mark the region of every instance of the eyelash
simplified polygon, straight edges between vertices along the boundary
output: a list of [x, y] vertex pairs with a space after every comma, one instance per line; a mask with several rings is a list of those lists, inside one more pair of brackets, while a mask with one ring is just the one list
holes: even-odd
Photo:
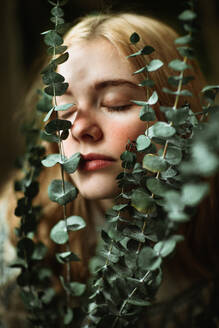
[[[109, 106], [102, 106], [108, 109], [106, 110], [109, 112], [121, 112], [129, 109], [132, 105], [133, 104], [126, 104], [128, 105], [116, 106], [107, 107]], [[71, 112], [67, 112], [62, 115], [60, 115], [61, 117], [59, 118], [66, 119], [69, 117], [70, 114], [71, 116], [72, 112], [70, 113]]]
[[106, 107], [109, 112], [118, 112], [128, 110], [132, 105], [130, 104], [126, 104], [128, 105], [118, 106], [110, 106], [112, 107], [104, 106], [105, 107]]
[[70, 115], [74, 113], [75, 112], [69, 111], [67, 109], [67, 111], [60, 115], [60, 119], [68, 119]]

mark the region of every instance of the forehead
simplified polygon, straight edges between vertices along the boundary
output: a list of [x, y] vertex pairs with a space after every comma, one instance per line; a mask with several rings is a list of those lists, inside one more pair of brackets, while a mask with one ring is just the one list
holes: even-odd
[[58, 66], [58, 72], [64, 76], [65, 76], [66, 81], [70, 81], [73, 77], [82, 81], [90, 78], [98, 80], [105, 79], [112, 79], [116, 77], [118, 78], [125, 79], [129, 78], [134, 82], [136, 82], [136, 78], [132, 74], [134, 70], [133, 66], [130, 63], [125, 54], [114, 46], [111, 42], [107, 40], [102, 38], [97, 39], [77, 41], [69, 45], [68, 49], [69, 55], [69, 59], [63, 64]]

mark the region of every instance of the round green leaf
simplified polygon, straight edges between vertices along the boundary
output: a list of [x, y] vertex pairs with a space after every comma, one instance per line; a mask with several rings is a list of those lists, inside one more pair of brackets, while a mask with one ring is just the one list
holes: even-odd
[[55, 16], [57, 17], [51, 17], [50, 19], [51, 23], [52, 21], [55, 25], [56, 23], [58, 28], [59, 24], [63, 24], [65, 22], [63, 18], [59, 17]]
[[148, 105], [148, 102], [144, 101], [131, 100], [131, 102], [132, 102], [139, 106], [144, 106]]
[[168, 121], [174, 123], [174, 125], [180, 125], [186, 123], [189, 117], [189, 111], [187, 107], [181, 107], [183, 108], [179, 108], [176, 110], [170, 109], [165, 111], [165, 115]]
[[182, 199], [185, 205], [192, 206], [194, 206], [198, 204], [208, 192], [209, 191], [209, 187], [207, 183], [199, 183], [197, 184], [191, 183], [184, 185], [182, 189]]
[[212, 90], [216, 91], [214, 90], [219, 91], [219, 85], [207, 85], [209, 86], [205, 86], [201, 91], [203, 93], [207, 92], [208, 91]]
[[83, 229], [86, 225], [86, 224], [82, 217], [74, 215], [75, 216], [71, 216], [67, 218], [67, 230], [70, 231], [77, 231]]
[[182, 198], [181, 194], [175, 191], [169, 191], [164, 195], [165, 199], [164, 209], [168, 212], [168, 216], [170, 220], [178, 222], [183, 222], [188, 221], [188, 216], [185, 212], [184, 214], [184, 208], [185, 206], [183, 200], [182, 202]]
[[63, 162], [60, 154], [49, 154], [46, 158], [41, 161], [42, 164], [46, 167], [51, 167], [58, 163], [62, 164], [61, 163]]
[[73, 103], [69, 103], [67, 104], [59, 105], [54, 107], [54, 110], [57, 111], [65, 111], [69, 109], [70, 108], [76, 104]]
[[47, 72], [44, 74], [43, 75], [42, 79], [44, 84], [48, 85], [53, 83], [64, 82], [65, 78], [60, 74], [56, 72]]
[[64, 318], [64, 325], [69, 325], [72, 321], [74, 317], [74, 314], [72, 309], [68, 307], [65, 313]]
[[70, 288], [69, 289], [71, 293], [71, 295], [76, 296], [77, 296], [77, 297], [82, 295], [85, 291], [86, 289], [86, 285], [78, 282], [71, 282], [69, 285]]
[[55, 119], [51, 121], [45, 126], [45, 130], [48, 134], [52, 134], [58, 132], [56, 131], [66, 130], [70, 129], [72, 125], [70, 121], [67, 120]]
[[194, 57], [194, 49], [193, 49], [190, 47], [178, 47], [177, 49], [179, 52], [181, 56], [190, 58], [191, 59], [195, 58]]
[[131, 168], [135, 162], [136, 158], [136, 154], [132, 152], [126, 150], [126, 151], [121, 154], [120, 159], [123, 161], [122, 164], [123, 167], [129, 169], [127, 168]]
[[116, 211], [120, 211], [124, 209], [129, 205], [127, 204], [117, 204], [119, 205], [114, 205], [112, 208], [112, 210]]
[[148, 105], [142, 107], [139, 115], [141, 120], [144, 121], [152, 121], [156, 120], [156, 115], [154, 110]]
[[104, 241], [106, 243], [110, 243], [111, 241], [111, 239], [107, 233], [107, 232], [102, 229], [101, 232], [101, 237]]
[[68, 234], [66, 227], [66, 224], [64, 220], [60, 220], [51, 230], [50, 235], [50, 237], [55, 243], [60, 244], [65, 244], [68, 240], [69, 239]]
[[184, 85], [188, 83], [193, 80], [194, 80], [194, 76], [185, 76], [181, 77], [181, 75], [177, 76], [170, 76], [168, 79], [168, 83], [174, 86], [178, 86], [180, 81], [182, 81], [182, 85]]
[[169, 146], [167, 150], [165, 158], [168, 163], [172, 165], [177, 165], [181, 162], [182, 158], [182, 153], [181, 149], [177, 148], [178, 147]]
[[178, 38], [174, 41], [176, 45], [177, 44], [187, 44], [191, 42], [192, 40], [192, 38], [190, 34], [183, 36]]
[[161, 241], [156, 244], [155, 243], [154, 249], [158, 256], [165, 257], [172, 253], [175, 248], [177, 242], [181, 241], [184, 239], [183, 236], [179, 235], [174, 235], [169, 238], [169, 239]]
[[151, 105], [153, 105], [157, 103], [158, 99], [158, 95], [156, 91], [155, 90], [148, 100], [148, 104]]
[[81, 155], [80, 153], [76, 153], [74, 154], [70, 157], [70, 158], [65, 161], [64, 160], [63, 166], [64, 170], [68, 173], [71, 174], [69, 173], [74, 173], [77, 169], [81, 159]]
[[162, 262], [162, 258], [158, 256], [157, 255], [157, 254], [152, 248], [148, 247], [144, 247], [141, 251], [138, 257], [137, 261], [140, 268], [145, 271], [148, 270], [152, 271], [158, 269], [160, 266]]
[[184, 89], [180, 91], [173, 91], [165, 87], [163, 87], [162, 90], [163, 92], [174, 95], [183, 96], [190, 96], [188, 97], [192, 96], [192, 94], [189, 90], [185, 89]]
[[215, 98], [219, 90], [219, 85], [208, 85], [210, 86], [205, 86], [202, 90], [201, 92], [203, 93], [205, 99], [212, 104], [214, 104], [215, 100]]
[[128, 225], [130, 226], [126, 226], [123, 230], [122, 233], [123, 235], [129, 237], [127, 238], [133, 239], [139, 242], [145, 242], [145, 238], [146, 238], [145, 236], [139, 227], [132, 225]]
[[191, 66], [185, 63], [185, 62], [178, 59], [175, 59], [171, 61], [168, 65], [168, 66], [174, 70], [179, 71], [184, 71], [186, 69], [191, 68]]
[[40, 260], [44, 259], [45, 256], [48, 250], [46, 246], [41, 242], [40, 242], [36, 244], [35, 247], [34, 251], [31, 258], [33, 259], [31, 260]]
[[138, 151], [142, 151], [146, 149], [150, 146], [151, 142], [151, 140], [147, 137], [145, 135], [142, 135], [138, 136], [138, 137], [136, 141], [136, 146]]
[[154, 81], [150, 79], [147, 79], [138, 84], [139, 86], [154, 87], [155, 83]]
[[135, 43], [139, 42], [140, 38], [138, 34], [135, 32], [130, 36], [130, 42], [133, 44], [137, 44]]
[[47, 134], [46, 131], [40, 131], [40, 137], [41, 139], [46, 141], [49, 142], [54, 142], [58, 143], [59, 141], [59, 137], [55, 135]]
[[197, 16], [197, 15], [194, 11], [190, 10], [186, 10], [184, 11], [177, 17], [181, 20], [186, 21], [190, 21], [196, 18]]
[[162, 172], [166, 170], [168, 168], [168, 164], [164, 158], [157, 156], [153, 154], [147, 154], [144, 156], [143, 163], [143, 167], [149, 171], [154, 173], [158, 172]]
[[[147, 70], [147, 67], [145, 66], [139, 69], [132, 74], [135, 74], [133, 75], [142, 73]], [[129, 57], [131, 57], [130, 55]]]
[[[137, 56], [142, 55], [147, 55], [151, 54], [154, 50], [154, 48], [150, 46], [146, 46], [137, 52], [126, 57], [128, 58]], [[148, 68], [145, 67], [141, 69], [145, 70]], [[136, 71], [135, 74], [137, 74], [137, 72], [140, 73], [140, 71]]]
[[134, 190], [131, 196], [131, 206], [135, 208], [138, 211], [142, 213], [149, 213], [154, 210], [154, 201], [148, 193], [147, 193], [142, 189], [137, 189], [135, 190]]
[[202, 142], [197, 141], [193, 146], [192, 149], [192, 154], [194, 161], [194, 162], [193, 166], [195, 166], [196, 170], [205, 176], [209, 176], [211, 174], [217, 169], [219, 165], [219, 161], [218, 157], [215, 153], [210, 150], [208, 145]]
[[154, 124], [154, 125], [150, 127], [149, 136], [160, 138], [168, 139], [169, 138], [173, 136], [176, 132], [175, 128], [173, 127], [169, 124], [165, 122], [160, 121]]
[[48, 119], [49, 121], [49, 119], [51, 116], [54, 110], [54, 107], [52, 107], [46, 115], [43, 121], [46, 122]]
[[56, 83], [52, 83], [54, 84], [50, 85], [43, 90], [49, 95], [54, 96], [59, 96], [63, 95], [66, 91], [68, 87], [68, 83], [58, 82]]
[[45, 40], [46, 45], [54, 47], [62, 45], [63, 41], [62, 37], [54, 30], [51, 30], [47, 32], [44, 38], [44, 42]]
[[52, 7], [51, 13], [53, 16], [62, 17], [64, 16], [64, 12], [60, 7], [56, 6], [53, 8]]
[[167, 191], [169, 188], [166, 184], [158, 179], [154, 178], [148, 178], [146, 182], [146, 185], [149, 190], [154, 194], [159, 196], [163, 196]]
[[49, 55], [53, 55], [55, 51], [56, 56], [58, 54], [60, 54], [67, 50], [67, 46], [59, 46], [57, 47], [49, 47], [47, 51], [47, 52]]
[[150, 46], [146, 46], [141, 50], [141, 54], [144, 55], [148, 55], [155, 51], [156, 50], [152, 47]]
[[164, 179], [172, 178], [177, 175], [177, 171], [170, 167], [167, 169], [167, 170], [161, 173], [161, 177]]
[[[165, 159], [169, 164], [173, 165], [177, 165], [181, 162], [182, 158], [182, 152], [180, 148], [173, 146], [168, 146], [167, 151], [165, 157]], [[158, 153], [160, 154], [158, 155], [162, 155], [163, 151], [163, 149], [160, 149]]]
[[151, 304], [151, 302], [145, 300], [133, 298], [132, 298], [128, 300], [127, 303], [135, 306], [143, 306], [143, 307], [147, 306]]
[[61, 55], [57, 58], [53, 60], [53, 64], [55, 65], [59, 65], [63, 63], [68, 60], [69, 56], [69, 53], [67, 52]]
[[153, 59], [147, 66], [147, 70], [148, 72], [152, 72], [157, 70], [163, 66], [163, 62], [161, 60], [157, 59]]
[[69, 251], [65, 251], [67, 252], [57, 253], [56, 252], [56, 257], [59, 262], [63, 264], [64, 263], [75, 261], [80, 261], [79, 257], [75, 254]]
[[60, 139], [62, 140], [66, 140], [68, 138], [69, 134], [69, 130], [63, 130], [60, 135]]
[[48, 193], [50, 200], [56, 202], [61, 205], [64, 205], [70, 202], [76, 198], [77, 194], [77, 190], [70, 182], [66, 181], [64, 181], [64, 191], [63, 188], [63, 181], [61, 180], [53, 180], [50, 184], [48, 188]]

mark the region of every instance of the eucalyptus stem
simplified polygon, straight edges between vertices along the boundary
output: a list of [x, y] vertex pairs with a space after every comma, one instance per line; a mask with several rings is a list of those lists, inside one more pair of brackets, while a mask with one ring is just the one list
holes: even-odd
[[[64, 149], [63, 144], [61, 137], [61, 133], [59, 129], [57, 133], [58, 135], [58, 146], [61, 159], [62, 163], [64, 161], [65, 157]], [[66, 279], [68, 285], [71, 281], [71, 266], [70, 262], [66, 262]], [[64, 195], [65, 193], [65, 184], [64, 169], [62, 164], [60, 164], [60, 171], [62, 183], [62, 191]], [[67, 219], [66, 208], [66, 204], [62, 205], [63, 211], [63, 218], [65, 223], [65, 227], [68, 234], [69, 234], [68, 230]], [[53, 87], [53, 97], [55, 106], [57, 106], [57, 98], [55, 86], [53, 81], [52, 85]], [[71, 250], [69, 238], [65, 245], [66, 251], [69, 252]], [[70, 299], [70, 292], [67, 288], [66, 290], [67, 298], [67, 305], [69, 305]], [[55, 30], [57, 30], [58, 23], [57, 16], [55, 16]], [[53, 51], [53, 59], [55, 59], [56, 55], [56, 49], [54, 46]], [[58, 112], [56, 112], [56, 117], [58, 120]], [[59, 1], [57, 0], [57, 8], [59, 5]]]
[[[146, 220], [148, 216], [146, 214], [146, 217], [144, 221], [143, 226], [141, 230], [142, 230], [142, 232], [143, 234], [146, 228], [147, 223]], [[139, 241], [138, 247], [136, 253], [136, 255], [138, 255], [142, 247], [142, 244], [144, 243], [140, 242]], [[149, 88], [150, 87], [146, 87], [146, 100], [147, 102], [150, 96], [149, 89]], [[149, 121], [147, 121], [146, 134], [147, 135], [148, 135], [149, 123]], [[150, 79], [149, 78], [149, 73], [147, 70], [146, 75], [146, 80]], [[148, 107], [150, 106], [148, 105], [147, 105]]]
[[[120, 309], [119, 312], [118, 316], [116, 317], [113, 323], [112, 328], [115, 328], [119, 319], [120, 316], [122, 316], [123, 311], [126, 306], [128, 302], [133, 296], [138, 289], [139, 288], [135, 287], [128, 296], [126, 300], [124, 300]], [[151, 271], [149, 271], [151, 270], [147, 271], [143, 277], [139, 280], [142, 284], [146, 278], [147, 278]]]
[[[182, 86], [183, 76], [183, 72], [180, 73], [180, 78], [177, 89], [177, 93], [174, 104], [172, 108], [174, 109], [172, 110], [177, 110], [180, 94], [179, 96], [180, 91], [181, 93]], [[165, 159], [169, 143], [168, 139], [167, 141], [166, 139], [165, 145], [163, 151], [162, 158], [164, 158]], [[159, 179], [160, 173], [160, 171], [158, 171], [156, 177], [156, 179]], [[183, 62], [186, 63], [188, 58], [186, 57], [188, 56], [185, 56]], [[170, 126], [174, 125], [173, 124], [173, 122], [170, 122]]]
[[[179, 94], [182, 88], [183, 76], [183, 72], [180, 73], [180, 78], [177, 90], [177, 93], [175, 101], [173, 108], [173, 110], [176, 110], [178, 106], [179, 98], [180, 97]], [[187, 56], [185, 56], [183, 61], [186, 65], [188, 59]]]

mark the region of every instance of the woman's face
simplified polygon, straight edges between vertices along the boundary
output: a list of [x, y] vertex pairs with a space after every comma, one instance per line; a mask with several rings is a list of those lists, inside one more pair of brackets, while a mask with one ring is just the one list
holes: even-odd
[[125, 149], [128, 139], [135, 140], [139, 134], [145, 133], [145, 123], [139, 120], [139, 115], [140, 107], [132, 103], [131, 100], [145, 100], [145, 93], [144, 89], [138, 86], [138, 82], [136, 77], [132, 75], [133, 69], [127, 59], [119, 53], [117, 49], [108, 41], [104, 39], [97, 39], [89, 41], [81, 41], [74, 44], [69, 47], [69, 57], [68, 61], [58, 67], [58, 72], [64, 76], [69, 85], [69, 87], [65, 95], [58, 97], [57, 104], [72, 103], [76, 105], [64, 112], [59, 112], [59, 118], [70, 120], [73, 124], [68, 138], [63, 142], [65, 155], [69, 157], [76, 152], [80, 152], [84, 160], [77, 171], [72, 175], [72, 179], [82, 195], [86, 198], [91, 199], [105, 199], [114, 197], [119, 191], [116, 180], [117, 175], [122, 171], [120, 156]]

